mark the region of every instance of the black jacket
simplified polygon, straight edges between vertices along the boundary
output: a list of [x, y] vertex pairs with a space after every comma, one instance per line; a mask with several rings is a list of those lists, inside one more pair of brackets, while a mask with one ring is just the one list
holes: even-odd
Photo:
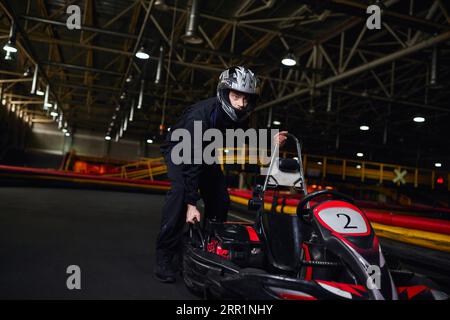
[[[199, 102], [186, 108], [183, 113], [177, 121], [175, 125], [171, 126], [171, 130], [167, 135], [165, 141], [161, 147], [161, 151], [167, 160], [170, 155], [172, 148], [180, 141], [171, 141], [171, 134], [177, 129], [183, 128], [189, 131], [193, 139], [194, 135], [194, 121], [202, 121], [202, 135], [205, 130], [212, 128], [216, 128], [223, 132], [227, 129], [234, 129], [241, 128], [245, 131], [248, 127], [248, 122], [236, 123], [229, 118], [222, 108], [218, 99], [214, 97]], [[198, 193], [199, 179], [202, 169], [207, 164], [193, 164], [192, 160], [190, 164], [182, 164], [183, 168], [183, 174], [185, 190], [185, 203], [195, 205], [200, 198]], [[192, 146], [192, 159], [196, 153]], [[203, 151], [197, 150], [197, 153]]]

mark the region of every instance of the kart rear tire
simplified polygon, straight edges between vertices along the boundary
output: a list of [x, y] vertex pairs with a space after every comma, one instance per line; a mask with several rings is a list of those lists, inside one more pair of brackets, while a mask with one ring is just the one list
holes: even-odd
[[201, 298], [204, 298], [205, 294], [204, 295], [205, 287], [205, 286], [195, 282], [196, 281], [192, 281], [183, 271], [183, 280], [185, 285], [191, 293]]

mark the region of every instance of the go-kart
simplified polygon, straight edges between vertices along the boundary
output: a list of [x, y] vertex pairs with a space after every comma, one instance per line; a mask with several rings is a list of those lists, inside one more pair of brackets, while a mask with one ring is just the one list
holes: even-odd
[[[363, 211], [356, 206], [351, 198], [333, 190], [323, 190], [307, 194], [303, 169], [300, 143], [296, 137], [289, 133], [288, 137], [295, 140], [298, 156], [291, 159], [278, 158], [278, 145], [274, 148], [263, 186], [256, 185], [248, 209], [256, 211], [255, 223], [208, 223], [191, 225], [187, 234], [183, 257], [183, 278], [186, 286], [193, 292], [206, 298], [231, 299], [288, 299], [307, 300], [338, 299], [399, 300], [422, 299], [439, 300], [448, 299], [447, 295], [438, 289], [433, 282], [417, 274], [401, 270], [390, 269], [381, 249], [379, 241]], [[268, 189], [281, 190], [286, 187], [304, 194], [294, 215], [275, 212], [276, 200], [269, 211], [264, 209], [264, 194]]]

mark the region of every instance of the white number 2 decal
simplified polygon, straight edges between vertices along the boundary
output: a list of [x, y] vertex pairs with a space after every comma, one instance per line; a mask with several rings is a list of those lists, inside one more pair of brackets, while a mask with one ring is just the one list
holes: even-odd
[[334, 207], [321, 210], [317, 213], [320, 219], [322, 224], [336, 232], [343, 234], [359, 234], [366, 233], [369, 227], [366, 222], [361, 213], [353, 209], [344, 207]]

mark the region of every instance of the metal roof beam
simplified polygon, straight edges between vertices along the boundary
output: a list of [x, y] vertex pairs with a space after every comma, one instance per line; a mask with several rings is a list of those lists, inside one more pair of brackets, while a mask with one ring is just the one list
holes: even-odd
[[[320, 88], [353, 76], [387, 63], [424, 49], [436, 44], [446, 41], [450, 38], [450, 30], [437, 36], [428, 39], [411, 47], [405, 48], [380, 58], [364, 64], [337, 75], [324, 80], [316, 84], [315, 88]], [[271, 101], [263, 104], [254, 110], [259, 111], [286, 101], [296, 97], [310, 92], [309, 88], [297, 90], [292, 93], [280, 98]]]

